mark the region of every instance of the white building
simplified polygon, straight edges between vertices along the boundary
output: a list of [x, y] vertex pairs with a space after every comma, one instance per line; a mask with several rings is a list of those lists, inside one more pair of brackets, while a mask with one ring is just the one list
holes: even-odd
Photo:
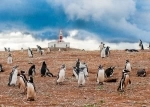
[[63, 37], [62, 30], [60, 30], [59, 37], [60, 38], [56, 41], [48, 43], [48, 47], [53, 48], [66, 48], [70, 47], [70, 43], [69, 42], [65, 42], [63, 41]]

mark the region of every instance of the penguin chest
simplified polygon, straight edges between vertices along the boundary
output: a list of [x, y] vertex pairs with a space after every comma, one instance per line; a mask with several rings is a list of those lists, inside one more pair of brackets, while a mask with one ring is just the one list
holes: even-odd
[[85, 82], [85, 76], [84, 72], [80, 72], [79, 75], [78, 82], [79, 86], [80, 84], [84, 84]]
[[10, 85], [16, 85], [17, 80], [17, 76], [18, 72], [19, 71], [15, 70], [12, 76], [12, 81], [11, 79]]
[[27, 83], [27, 96], [28, 98], [33, 97], [35, 97], [35, 91], [34, 87], [32, 83]]
[[98, 75], [97, 80], [98, 78], [99, 82], [103, 82], [104, 80], [104, 70], [103, 69], [98, 71]]

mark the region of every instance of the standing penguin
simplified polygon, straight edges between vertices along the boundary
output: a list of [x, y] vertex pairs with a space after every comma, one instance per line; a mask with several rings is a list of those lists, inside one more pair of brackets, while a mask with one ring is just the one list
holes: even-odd
[[88, 78], [88, 67], [86, 63], [84, 62], [85, 63], [80, 63], [80, 68], [82, 68], [86, 78], [87, 76]]
[[57, 84], [59, 84], [63, 82], [65, 78], [66, 66], [63, 64], [60, 69], [59, 74], [58, 72], [58, 77], [56, 83]]
[[15, 87], [17, 80], [18, 72], [17, 67], [19, 66], [14, 66], [16, 67], [13, 67], [12, 71], [9, 76], [9, 81], [8, 86], [14, 85]]
[[127, 85], [129, 84], [127, 83], [131, 84], [131, 83], [128, 72], [131, 72], [129, 71], [124, 69], [122, 72], [122, 78], [121, 79], [117, 90], [120, 91], [124, 91], [125, 90]]
[[11, 54], [9, 53], [7, 60], [8, 65], [9, 64], [12, 64], [13, 60]]
[[127, 61], [126, 59], [125, 70], [127, 70], [131, 72], [132, 68], [130, 63], [128, 59]]
[[36, 91], [35, 86], [33, 81], [33, 77], [30, 76], [28, 81], [27, 84], [27, 101], [34, 101], [36, 96]]
[[103, 85], [103, 84], [105, 77], [104, 78], [105, 75], [103, 67], [100, 65], [99, 64], [97, 75], [97, 83], [101, 85]]
[[77, 71], [77, 67], [73, 67], [73, 74], [76, 78], [78, 80], [79, 71], [78, 73]]
[[29, 47], [28, 50], [28, 55], [29, 57], [33, 57], [33, 54], [31, 49]]
[[35, 66], [36, 65], [32, 65], [29, 69], [28, 74], [28, 76], [33, 76], [35, 73], [36, 75]]
[[27, 81], [28, 81], [25, 74], [24, 75], [25, 71], [21, 71], [21, 73], [19, 77], [18, 83], [18, 87], [22, 90], [23, 90], [24, 95], [26, 92]]
[[[104, 58], [106, 57], [106, 54], [105, 49], [107, 49], [103, 46], [101, 53], [101, 57]], [[104, 43], [103, 45], [105, 45]]]
[[51, 51], [50, 47], [48, 47], [47, 52], [50, 53]]
[[0, 72], [4, 72], [2, 65], [1, 63], [0, 66]]
[[23, 50], [25, 49], [21, 48], [21, 52], [25, 51]]
[[109, 47], [110, 48], [108, 45], [105, 50], [105, 54], [107, 58], [108, 57], [110, 53]]
[[79, 87], [84, 85], [85, 84], [85, 80], [86, 76], [85, 78], [85, 72], [82, 70], [85, 68], [80, 68], [79, 71], [80, 69], [78, 77], [78, 85]]
[[148, 48], [150, 49], [150, 42]]
[[47, 66], [45, 62], [46, 61], [43, 61], [41, 69], [41, 77], [46, 76], [45, 73], [46, 75]]
[[142, 40], [139, 41], [139, 46], [141, 50], [144, 50], [144, 46], [143, 45]]

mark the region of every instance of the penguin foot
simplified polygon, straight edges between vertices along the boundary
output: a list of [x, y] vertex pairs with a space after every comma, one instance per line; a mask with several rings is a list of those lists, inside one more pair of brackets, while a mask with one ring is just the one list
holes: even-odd
[[104, 85], [103, 82], [99, 82], [99, 85]]

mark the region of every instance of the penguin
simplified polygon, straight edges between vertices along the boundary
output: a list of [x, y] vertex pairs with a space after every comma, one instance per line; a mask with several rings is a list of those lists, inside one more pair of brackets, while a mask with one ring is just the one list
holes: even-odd
[[102, 41], [99, 47], [100, 47], [100, 52], [101, 52], [104, 46]]
[[21, 71], [21, 74], [19, 75], [18, 86], [22, 91], [23, 89], [23, 94], [27, 93], [26, 92], [27, 81], [28, 81], [25, 74], [25, 71]]
[[9, 64], [12, 64], [13, 60], [11, 54], [9, 53], [7, 60], [8, 65]]
[[55, 77], [50, 71], [47, 67], [46, 69], [46, 75], [50, 77]]
[[79, 71], [78, 73], [77, 71], [77, 67], [73, 67], [73, 74], [76, 78], [78, 80]]
[[27, 84], [26, 91], [27, 89], [27, 101], [34, 101], [36, 96], [36, 91], [35, 86], [33, 81], [33, 77], [30, 76], [28, 81]]
[[[106, 54], [105, 49], [107, 49], [103, 46], [101, 53], [101, 57], [104, 58], [106, 57]], [[104, 43], [103, 45], [105, 45]]]
[[41, 69], [41, 77], [46, 76], [45, 73], [46, 75], [47, 66], [45, 62], [46, 61], [43, 61]]
[[[76, 62], [76, 64], [74, 68], [73, 66], [73, 71], [74, 69], [75, 67], [76, 70], [77, 75], [79, 72], [80, 61], [79, 57]], [[72, 76], [74, 77], [75, 76], [74, 71]]]
[[131, 80], [130, 80], [128, 72], [131, 72], [125, 69], [122, 71], [122, 77], [119, 84], [117, 91], [122, 91], [120, 92], [125, 91], [126, 88], [128, 84], [131, 84]]
[[59, 72], [57, 78], [56, 84], [59, 84], [63, 82], [65, 78], [66, 67], [64, 63], [61, 67]]
[[131, 72], [132, 68], [130, 63], [128, 59], [127, 61], [126, 59], [125, 70], [127, 70]]
[[80, 63], [79, 69], [80, 68], [82, 68], [86, 78], [87, 76], [88, 78], [88, 68], [86, 63], [84, 62], [85, 63]]
[[137, 71], [137, 76], [140, 77], [145, 77], [146, 76], [146, 72], [145, 69], [141, 69]]
[[34, 74], [36, 74], [35, 68], [36, 70], [35, 65], [33, 65], [29, 68], [28, 72], [28, 76], [34, 76]]
[[110, 48], [108, 45], [105, 50], [105, 54], [107, 58], [108, 57], [110, 53], [109, 47]]
[[50, 47], [48, 47], [47, 52], [50, 53], [51, 51]]
[[7, 48], [5, 46], [4, 48], [5, 52], [7, 52]]
[[33, 54], [31, 49], [29, 47], [28, 50], [28, 55], [29, 57], [33, 57]]
[[12, 69], [12, 71], [9, 76], [9, 81], [8, 86], [12, 86], [10, 85], [16, 86], [17, 79], [18, 73], [17, 67], [19, 66], [14, 66]]
[[116, 67], [110, 67], [105, 70], [105, 75], [107, 78], [112, 76], [114, 72], [114, 68]]
[[1, 63], [0, 66], [0, 72], [4, 72], [2, 65]]
[[141, 50], [144, 50], [144, 46], [143, 45], [142, 40], [139, 41], [139, 46]]
[[150, 42], [148, 48], [150, 49]]
[[21, 48], [21, 52], [25, 51], [23, 50], [25, 49]]
[[103, 85], [103, 84], [105, 77], [104, 70], [102, 66], [103, 65], [99, 65], [97, 75], [97, 82], [98, 84]]
[[85, 84], [85, 80], [86, 76], [85, 75], [84, 68], [80, 68], [79, 70], [78, 79], [78, 87], [86, 85]]

